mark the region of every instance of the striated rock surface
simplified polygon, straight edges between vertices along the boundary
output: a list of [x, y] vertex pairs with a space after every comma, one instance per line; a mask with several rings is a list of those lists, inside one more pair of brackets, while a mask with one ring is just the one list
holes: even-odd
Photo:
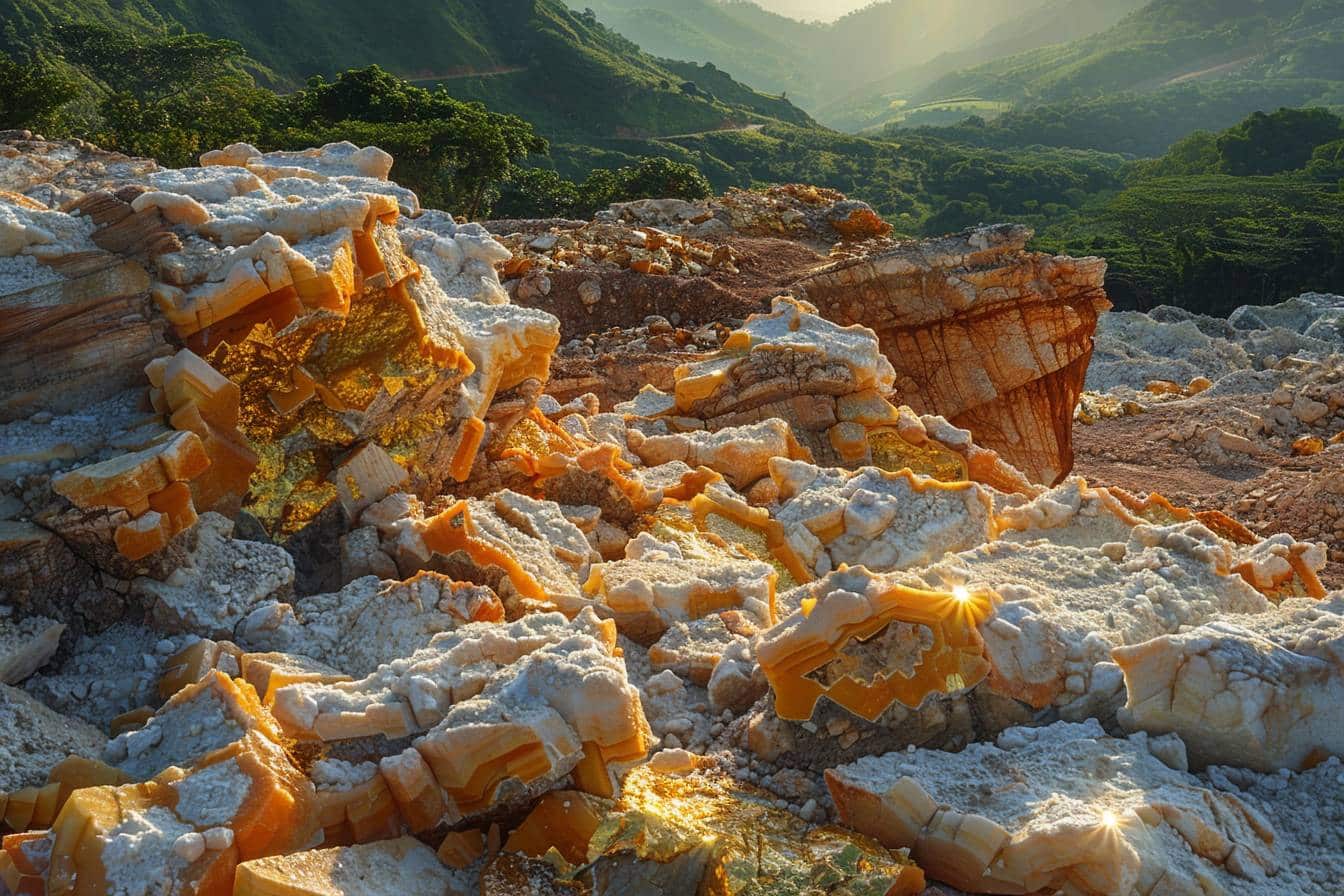
[[[60, 211], [28, 198], [7, 207], [7, 244], [55, 286], [23, 289], [30, 280], [15, 274], [1, 292], [13, 307], [11, 317], [30, 318], [40, 334], [46, 314], [53, 326], [72, 326], [70, 311], [79, 301], [69, 280], [83, 270], [69, 266], [90, 257], [105, 268], [138, 272], [115, 289], [107, 284], [90, 286], [101, 297], [126, 293], [136, 304], [119, 311], [144, 322], [148, 350], [117, 343], [129, 335], [120, 327], [89, 321], [80, 351], [100, 368], [98, 387], [66, 391], [62, 400], [44, 403], [53, 413], [71, 412], [77, 390], [86, 404], [139, 385], [158, 416], [104, 418], [102, 438], [132, 426], [112, 446], [138, 449], [88, 466], [75, 465], [52, 480], [52, 490], [79, 510], [99, 513], [95, 525], [114, 530], [116, 551], [133, 562], [163, 549], [207, 509], [234, 512], [239, 501], [273, 536], [285, 540], [313, 524], [338, 503], [351, 514], [394, 489], [412, 487], [426, 493], [466, 476], [477, 446], [486, 437], [488, 411], [496, 394], [544, 377], [558, 337], [556, 321], [542, 313], [510, 307], [492, 265], [508, 254], [481, 229], [420, 209], [414, 195], [386, 179], [393, 160], [377, 149], [338, 144], [303, 153], [264, 154], [243, 145], [205, 156], [205, 168], [125, 171], [90, 165], [81, 195], [65, 199]], [[25, 354], [31, 375], [23, 373], [8, 397], [7, 421], [30, 412], [29, 390], [49, 389], [40, 378], [49, 370], [79, 370], [63, 352], [75, 337], [56, 333], [32, 342]], [[6, 459], [40, 469], [84, 458], [100, 444], [72, 445], [35, 432], [27, 449]]]
[[1088, 367], [1098, 315], [1110, 307], [1102, 287], [1106, 262], [1097, 258], [1071, 259], [1024, 251], [1032, 232], [1024, 227], [1004, 226], [975, 230], [934, 241], [902, 244], [873, 256], [841, 261], [800, 281], [794, 288], [828, 317], [842, 324], [862, 324], [876, 331], [884, 354], [896, 369], [895, 389], [903, 401], [922, 413], [937, 413], [972, 431], [981, 444], [998, 451], [1035, 481], [1054, 484], [1072, 469], [1071, 423]]

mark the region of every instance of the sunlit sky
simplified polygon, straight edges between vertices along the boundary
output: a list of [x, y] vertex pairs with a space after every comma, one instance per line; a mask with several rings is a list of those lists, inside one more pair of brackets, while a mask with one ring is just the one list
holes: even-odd
[[870, 4], [874, 0], [754, 0], [757, 4], [767, 9], [780, 14], [803, 20], [819, 19], [829, 21]]

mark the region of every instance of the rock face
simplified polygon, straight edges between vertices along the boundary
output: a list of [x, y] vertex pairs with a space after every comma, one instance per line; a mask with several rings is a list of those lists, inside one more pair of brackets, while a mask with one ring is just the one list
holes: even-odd
[[[18, 389], [7, 393], [6, 420], [26, 415], [54, 369], [99, 379], [90, 390], [65, 388], [47, 409], [70, 413], [76, 393], [89, 403], [135, 385], [146, 386], [159, 421], [106, 419], [105, 431], [131, 422], [139, 429], [119, 440], [141, 450], [63, 473], [51, 486], [81, 511], [112, 507], [118, 551], [132, 562], [160, 550], [200, 512], [238, 501], [274, 535], [290, 538], [338, 501], [354, 509], [404, 485], [430, 492], [464, 476], [488, 428], [486, 420], [494, 396], [530, 380], [544, 380], [559, 328], [548, 315], [510, 307], [491, 264], [509, 255], [483, 231], [419, 209], [414, 195], [385, 179], [392, 160], [378, 149], [334, 144], [311, 152], [264, 155], [245, 145], [206, 155], [202, 169], [137, 171], [125, 180], [90, 165], [84, 192], [52, 211], [32, 199], [13, 206], [5, 230], [24, 263], [46, 262], [45, 285], [29, 287], [32, 275], [11, 274], [4, 298], [27, 338], [26, 367], [17, 371]], [[40, 436], [18, 460], [38, 464], [72, 450]], [[131, 326], [109, 326], [113, 310]], [[109, 294], [132, 304], [106, 306]], [[183, 348], [175, 349], [164, 336], [167, 328]], [[84, 320], [86, 292], [95, 301]]]
[[1125, 675], [1127, 703], [1119, 715], [1128, 730], [1179, 733], [1186, 742], [1193, 765], [1231, 765], [1266, 771], [1304, 768], [1324, 756], [1344, 753], [1344, 728], [1341, 663], [1344, 658], [1344, 615], [1339, 595], [1332, 601], [1286, 599], [1274, 613], [1226, 617], [1196, 628], [1112, 652]]
[[1096, 258], [1071, 259], [1024, 251], [1032, 232], [1024, 227], [998, 226], [922, 243], [902, 244], [876, 255], [839, 262], [798, 282], [794, 287], [827, 317], [843, 324], [858, 323], [873, 328], [897, 374], [895, 388], [902, 401], [923, 413], [936, 413], [973, 432], [980, 443], [997, 451], [1035, 481], [1054, 484], [1072, 469], [1071, 423], [1092, 352], [1092, 339], [1099, 313], [1110, 308], [1103, 289], [1105, 262]]

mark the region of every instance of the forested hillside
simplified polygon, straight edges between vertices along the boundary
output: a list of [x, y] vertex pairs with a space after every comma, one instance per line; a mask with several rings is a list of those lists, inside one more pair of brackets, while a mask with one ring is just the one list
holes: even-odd
[[784, 101], [732, 83], [732, 100], [722, 100], [668, 69], [626, 39], [555, 0], [413, 0], [369, 14], [368, 4], [339, 0], [331, 3], [302, 0], [231, 0], [203, 3], [174, 0], [91, 0], [0, 0], [0, 12], [6, 24], [2, 45], [11, 50], [44, 45], [53, 24], [65, 18], [150, 32], [171, 25], [239, 42], [256, 65], [250, 67], [263, 85], [292, 90], [313, 75], [329, 77], [340, 71], [372, 64], [425, 85], [443, 85], [455, 96], [526, 117], [548, 136], [594, 138], [677, 134], [748, 123], [768, 117], [807, 124], [808, 117]]
[[865, 106], [876, 105], [885, 112], [892, 93], [904, 97], [936, 77], [973, 62], [1087, 35], [1108, 26], [1139, 5], [1142, 0], [1030, 0], [1024, 3], [988, 3], [981, 0], [885, 0], [869, 4], [831, 22], [802, 22], [770, 12], [750, 0], [569, 0], [572, 6], [593, 8], [600, 21], [658, 55], [711, 63], [758, 88], [787, 94], [822, 122], [844, 128], [863, 123]]
[[[1084, 39], [991, 60], [939, 78], [908, 98], [914, 107], [960, 109], [960, 116], [978, 115], [950, 136], [988, 146], [1007, 147], [1036, 144], [1115, 150], [1141, 155], [1158, 155], [1191, 130], [1227, 128], [1254, 111], [1270, 111], [1281, 106], [1344, 106], [1344, 0], [1155, 0], [1109, 29]], [[895, 121], [903, 116], [893, 112], [890, 117], [897, 124], [915, 124], [919, 121]]]

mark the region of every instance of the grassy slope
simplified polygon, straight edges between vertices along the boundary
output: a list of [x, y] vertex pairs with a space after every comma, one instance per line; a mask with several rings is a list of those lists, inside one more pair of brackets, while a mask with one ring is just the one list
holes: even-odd
[[805, 104], [815, 88], [815, 79], [808, 78], [803, 58], [815, 27], [770, 14], [747, 2], [718, 3], [713, 0], [682, 0], [678, 3], [656, 3], [651, 0], [574, 0], [574, 6], [592, 6], [603, 23], [633, 40], [650, 53], [663, 57], [715, 63], [756, 87], [778, 93], [786, 91]]
[[482, 68], [500, 64], [508, 57], [508, 49], [492, 39], [479, 5], [466, 0], [400, 0], [395, 4], [371, 4], [354, 0], [229, 0], [225, 2], [196, 2], [192, 0], [0, 0], [0, 15], [22, 39], [43, 32], [50, 23], [64, 17], [135, 27], [154, 27], [176, 22], [188, 30], [236, 40], [247, 48], [251, 56], [276, 76], [272, 87], [294, 86], [313, 74], [331, 75], [340, 70], [377, 62], [400, 75]]
[[[991, 30], [979, 41], [966, 48], [943, 53], [920, 65], [904, 68], [885, 77], [859, 86], [815, 113], [820, 119], [831, 126], [854, 131], [876, 130], [890, 123], [909, 119], [911, 107], [936, 105], [959, 99], [950, 93], [911, 102], [910, 98], [928, 84], [962, 69], [1058, 43], [1089, 36], [1104, 30], [1141, 6], [1146, 0], [1049, 0], [1045, 6], [1031, 10]], [[998, 107], [1003, 100], [979, 98], [972, 93], [966, 96]], [[924, 117], [918, 117], [907, 124], [928, 123]]]

